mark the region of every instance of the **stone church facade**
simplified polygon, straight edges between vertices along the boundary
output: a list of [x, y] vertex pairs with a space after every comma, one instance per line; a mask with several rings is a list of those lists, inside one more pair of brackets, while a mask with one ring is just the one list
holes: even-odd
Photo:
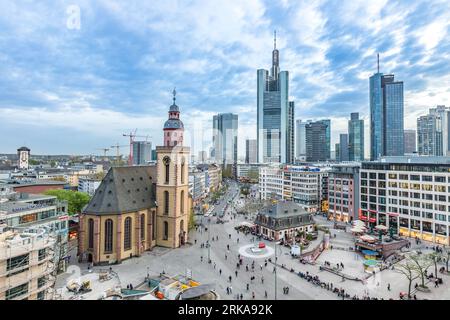
[[114, 167], [110, 169], [88, 205], [80, 216], [78, 244], [79, 261], [86, 261], [91, 262], [95, 265], [120, 263], [124, 259], [140, 255], [156, 246], [175, 248], [182, 246], [187, 242], [189, 217], [193, 203], [188, 192], [188, 171], [189, 147], [183, 146], [184, 126], [180, 118], [179, 108], [175, 103], [175, 89], [173, 103], [169, 109], [169, 118], [164, 125], [164, 146], [156, 146], [157, 160], [156, 165], [146, 166], [136, 166]]

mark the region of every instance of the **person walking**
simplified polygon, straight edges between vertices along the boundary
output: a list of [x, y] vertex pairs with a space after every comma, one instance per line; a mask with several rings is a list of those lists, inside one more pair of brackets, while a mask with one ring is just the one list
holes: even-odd
[[264, 284], [264, 277], [262, 275], [261, 279], [261, 283]]
[[387, 290], [390, 291], [391, 291], [390, 284], [391, 283], [388, 283]]
[[249, 289], [249, 283], [247, 283], [246, 286], [247, 292]]
[[238, 273], [238, 271], [236, 269], [235, 274], [237, 279]]
[[253, 290], [252, 294], [252, 298], [255, 299], [255, 292]]
[[222, 274], [222, 270], [220, 268], [219, 270], [219, 274], [221, 275]]
[[229, 279], [230, 284], [232, 281], [232, 276], [230, 274]]
[[266, 290], [265, 291], [265, 298], [268, 298], [268, 294]]

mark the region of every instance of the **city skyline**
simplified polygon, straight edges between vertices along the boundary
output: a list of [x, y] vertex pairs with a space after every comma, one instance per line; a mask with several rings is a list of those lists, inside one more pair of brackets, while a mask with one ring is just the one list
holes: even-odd
[[[0, 133], [3, 137], [0, 153], [13, 153], [21, 145], [29, 146], [35, 154], [92, 154], [96, 148], [107, 147], [117, 142], [126, 143], [123, 133], [138, 128], [140, 133], [152, 135], [152, 145], [162, 144], [161, 128], [171, 99], [171, 89], [176, 86], [179, 93], [178, 101], [185, 114], [186, 145], [192, 145], [188, 132], [201, 125], [204, 138], [211, 140], [212, 115], [225, 111], [239, 114], [239, 158], [245, 154], [245, 139], [256, 139], [256, 70], [269, 65], [273, 31], [277, 30], [277, 46], [280, 50], [281, 69], [290, 72], [289, 101], [295, 101], [295, 119], [332, 119], [332, 146], [347, 129], [348, 114], [358, 111], [365, 122], [366, 156], [368, 152], [368, 132], [369, 116], [368, 77], [376, 71], [376, 52], [381, 54], [381, 70], [386, 74], [393, 73], [404, 82], [405, 129], [416, 129], [416, 119], [436, 105], [449, 105], [450, 64], [446, 55], [450, 45], [443, 41], [448, 32], [450, 6], [446, 1], [388, 3], [384, 1], [370, 4], [346, 0], [342, 6], [326, 1], [296, 3], [285, 1], [278, 4], [255, 1], [240, 3], [224, 2], [219, 14], [215, 5], [200, 2], [187, 5], [169, 1], [162, 4], [129, 5], [112, 2], [79, 2], [80, 24], [69, 24], [75, 12], [68, 2], [55, 5], [21, 3], [4, 1], [0, 6], [2, 12], [16, 12], [16, 15], [0, 15], [1, 37], [0, 69], [2, 90], [0, 94]], [[206, 151], [209, 145], [207, 140], [201, 148]], [[198, 145], [193, 154], [201, 149]]]

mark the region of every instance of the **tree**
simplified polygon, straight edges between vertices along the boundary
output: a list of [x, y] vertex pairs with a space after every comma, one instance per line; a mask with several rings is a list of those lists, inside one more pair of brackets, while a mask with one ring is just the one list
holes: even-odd
[[250, 193], [249, 187], [246, 185], [242, 187], [241, 187], [240, 191], [243, 196], [244, 194], [245, 198], [246, 196], [247, 198]]
[[427, 255], [423, 255], [415, 254], [410, 256], [410, 259], [412, 264], [419, 275], [421, 279], [421, 285], [419, 285], [423, 288], [426, 288], [425, 281], [426, 273], [428, 268], [432, 265], [432, 261], [430, 259]]
[[40, 163], [40, 162], [34, 159], [30, 159], [29, 162], [30, 165], [39, 165]]
[[195, 226], [194, 210], [195, 209], [191, 208], [189, 218], [188, 226], [188, 230], [190, 230], [194, 228]]
[[396, 270], [402, 274], [407, 278], [409, 282], [408, 287], [408, 298], [411, 298], [411, 292], [412, 282], [421, 276], [417, 273], [417, 270], [414, 263], [412, 263], [410, 259], [404, 259], [407, 261], [399, 263], [396, 267]]
[[255, 181], [257, 182], [259, 178], [259, 170], [255, 170], [251, 169], [251, 171], [250, 169], [248, 173], [248, 177], [251, 181]]
[[436, 278], [438, 274], [438, 268], [437, 266], [439, 259], [440, 261], [442, 254], [436, 251], [429, 254], [428, 257], [434, 265], [435, 271], [434, 275], [435, 275]]
[[446, 271], [448, 274], [449, 270], [449, 266], [450, 252], [450, 247], [444, 247], [443, 250], [442, 256], [444, 257], [444, 261], [446, 264]]
[[69, 215], [80, 213], [84, 206], [89, 203], [91, 197], [86, 193], [76, 191], [56, 189], [54, 190], [49, 190], [44, 193], [48, 195], [56, 196], [58, 200], [67, 201], [68, 203], [68, 211]]

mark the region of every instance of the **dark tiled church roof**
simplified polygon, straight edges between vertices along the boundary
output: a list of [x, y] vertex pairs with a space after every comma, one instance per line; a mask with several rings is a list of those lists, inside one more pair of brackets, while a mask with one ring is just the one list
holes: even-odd
[[96, 215], [109, 214], [117, 214], [136, 211], [156, 206], [155, 201], [156, 193], [156, 166], [129, 166], [125, 167], [112, 167], [102, 181], [91, 200], [84, 210], [84, 213]]

